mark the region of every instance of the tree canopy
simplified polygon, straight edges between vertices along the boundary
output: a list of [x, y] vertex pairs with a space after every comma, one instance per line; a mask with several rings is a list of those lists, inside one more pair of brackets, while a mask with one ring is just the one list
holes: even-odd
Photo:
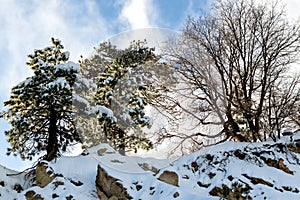
[[19, 154], [22, 159], [32, 159], [32, 157], [39, 154], [43, 151], [46, 151], [45, 159], [52, 160], [60, 155], [60, 151], [66, 151], [67, 146], [75, 142], [80, 142], [73, 119], [72, 104], [72, 97], [73, 85], [75, 81], [77, 72], [79, 71], [79, 65], [72, 62], [66, 62], [69, 58], [69, 52], [63, 52], [63, 46], [59, 40], [52, 38], [52, 46], [39, 50], [34, 50], [34, 53], [28, 56], [29, 60], [26, 64], [33, 70], [34, 75], [12, 88], [10, 99], [3, 104], [9, 109], [1, 114], [10, 123], [11, 129], [5, 132], [12, 147], [7, 150], [9, 155], [12, 151], [15, 155]]
[[[148, 87], [145, 81], [145, 71], [139, 69], [146, 65], [154, 65], [157, 60], [152, 48], [146, 47], [143, 41], [133, 42], [127, 49], [119, 49], [107, 42], [101, 43], [92, 57], [81, 61], [81, 73], [83, 77], [93, 81], [95, 86], [92, 92], [81, 91], [81, 96], [85, 96], [85, 99], [90, 99], [88, 113], [96, 114], [98, 121], [98, 130], [94, 129], [95, 120], [94, 116], [90, 118], [85, 113], [78, 119], [85, 123], [86, 128], [80, 127], [84, 141], [93, 145], [103, 142], [108, 142], [123, 154], [125, 153], [125, 149], [136, 151], [139, 148], [148, 149], [152, 147], [152, 143], [144, 135], [142, 128], [151, 126], [151, 119], [147, 117], [144, 110], [147, 103], [145, 93]], [[84, 115], [89, 118], [84, 121]]]

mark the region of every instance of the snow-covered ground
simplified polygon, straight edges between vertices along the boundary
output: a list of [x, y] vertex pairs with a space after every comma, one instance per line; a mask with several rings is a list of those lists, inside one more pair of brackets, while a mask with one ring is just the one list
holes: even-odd
[[[188, 155], [177, 158], [165, 159], [148, 158], [133, 156], [123, 156], [119, 154], [107, 144], [99, 145], [89, 149], [81, 155], [71, 157], [66, 155], [48, 164], [47, 171], [51, 171], [57, 175], [51, 182], [43, 188], [31, 185], [28, 179], [24, 178], [24, 174], [12, 176], [10, 175], [18, 173], [0, 166], [0, 198], [5, 200], [24, 199], [31, 193], [39, 195], [45, 199], [98, 199], [95, 181], [97, 174], [98, 164], [110, 176], [116, 178], [121, 185], [126, 189], [128, 194], [135, 199], [180, 199], [184, 200], [191, 199], [219, 199], [223, 195], [228, 198], [239, 192], [241, 196], [256, 199], [269, 199], [292, 200], [300, 199], [300, 133], [296, 133], [292, 137], [286, 136], [277, 142], [251, 143], [239, 143], [227, 142], [214, 146], [208, 147]], [[162, 174], [166, 172], [171, 172], [178, 177], [174, 185], [161, 180]], [[18, 190], [18, 183], [22, 189]]]

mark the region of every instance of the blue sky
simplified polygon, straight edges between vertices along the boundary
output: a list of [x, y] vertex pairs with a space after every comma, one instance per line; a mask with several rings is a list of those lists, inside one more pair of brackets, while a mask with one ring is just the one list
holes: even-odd
[[[3, 102], [9, 98], [10, 92], [10, 88], [26, 78], [30, 75], [30, 68], [25, 65], [28, 54], [32, 53], [34, 49], [44, 48], [50, 44], [50, 38], [55, 37], [60, 39], [65, 47], [71, 54], [70, 60], [75, 61], [79, 60], [80, 55], [87, 56], [93, 51], [93, 47], [97, 46], [101, 42], [120, 32], [136, 29], [153, 27], [166, 28], [173, 30], [182, 30], [184, 21], [189, 16], [197, 16], [200, 10], [208, 10], [210, 3], [214, 0], [47, 0], [43, 1], [39, 0], [29, 0], [25, 1], [17, 0], [0, 0], [0, 73], [0, 110], [2, 110]], [[8, 145], [5, 137], [2, 133], [9, 128], [8, 124], [2, 118], [0, 121], [0, 164], [15, 169], [22, 169], [30, 164], [12, 156], [8, 157], [5, 155]], [[294, 18], [298, 16], [298, 10], [300, 10], [300, 2], [297, 0], [285, 0], [287, 4], [287, 9], [289, 16]]]

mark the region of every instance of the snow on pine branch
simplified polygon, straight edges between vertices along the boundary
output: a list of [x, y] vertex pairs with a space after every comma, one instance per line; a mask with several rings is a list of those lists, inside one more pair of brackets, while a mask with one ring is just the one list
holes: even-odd
[[117, 121], [117, 119], [114, 114], [112, 110], [104, 106], [98, 105], [95, 106], [90, 109], [90, 111], [93, 115], [95, 113], [97, 114], [99, 118], [104, 118], [109, 119], [112, 123], [116, 123]]
[[67, 80], [63, 77], [57, 77], [55, 80], [46, 85], [46, 88], [51, 89], [49, 90], [56, 89], [63, 89], [70, 90], [71, 88]]
[[80, 65], [71, 61], [69, 61], [66, 63], [59, 64], [54, 67], [54, 73], [56, 73], [60, 71], [70, 72], [72, 71], [79, 72], [80, 68]]

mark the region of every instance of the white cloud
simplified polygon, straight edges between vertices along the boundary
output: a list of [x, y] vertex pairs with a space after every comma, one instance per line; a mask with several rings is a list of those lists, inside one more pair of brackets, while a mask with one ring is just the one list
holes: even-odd
[[66, 51], [70, 51], [72, 60], [77, 61], [80, 55], [87, 55], [92, 52], [94, 46], [95, 46], [108, 35], [109, 30], [107, 24], [98, 11], [95, 1], [80, 1], [76, 3], [73, 1], [60, 1], [56, 0], [48, 1], [32, 0], [34, 1], [0, 0], [0, 27], [1, 25], [0, 33], [1, 37], [0, 44], [0, 51], [1, 55], [0, 62], [0, 67], [1, 71], [0, 78], [1, 82], [0, 87], [0, 93], [6, 97], [12, 86], [21, 81], [30, 74], [30, 69], [25, 64], [27, 60], [27, 54], [32, 53], [35, 48], [43, 48], [50, 45], [50, 37], [56, 37], [61, 39]]
[[154, 6], [151, 0], [128, 0], [124, 2], [124, 6], [119, 16], [119, 19], [124, 22], [125, 22], [129, 29], [137, 29], [141, 28], [154, 27], [157, 17]]

